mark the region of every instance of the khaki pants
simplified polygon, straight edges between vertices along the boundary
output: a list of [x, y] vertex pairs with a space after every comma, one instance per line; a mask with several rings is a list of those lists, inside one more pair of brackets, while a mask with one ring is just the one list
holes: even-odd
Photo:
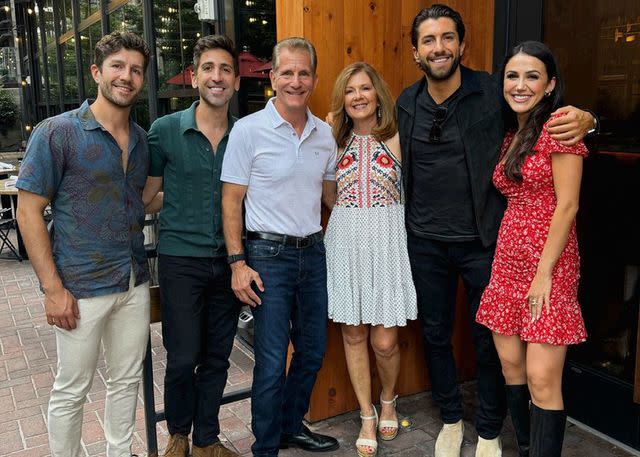
[[48, 413], [49, 443], [53, 457], [78, 457], [84, 455], [81, 446], [83, 407], [95, 376], [101, 341], [106, 362], [106, 392], [104, 426], [108, 457], [130, 457], [130, 450], [134, 428], [138, 389], [149, 331], [149, 283], [144, 283], [134, 288], [135, 279], [132, 273], [129, 290], [125, 292], [92, 298], [78, 300], [80, 315], [76, 329], [69, 331], [55, 327], [58, 359], [56, 376], [50, 397]]

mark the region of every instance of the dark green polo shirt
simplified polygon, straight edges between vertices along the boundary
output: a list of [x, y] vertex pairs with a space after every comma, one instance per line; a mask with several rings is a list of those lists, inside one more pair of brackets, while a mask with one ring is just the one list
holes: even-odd
[[190, 108], [158, 119], [152, 124], [148, 135], [150, 155], [150, 176], [163, 177], [164, 199], [160, 217], [158, 252], [165, 255], [195, 257], [215, 257], [226, 256], [222, 229], [221, 208], [221, 168], [229, 134], [235, 119], [229, 114], [227, 131], [214, 152], [206, 136], [198, 130], [195, 118], [195, 110], [199, 103], [197, 100]]

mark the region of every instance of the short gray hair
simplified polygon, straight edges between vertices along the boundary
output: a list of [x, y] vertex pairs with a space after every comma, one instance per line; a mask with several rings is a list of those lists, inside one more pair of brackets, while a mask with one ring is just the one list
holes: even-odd
[[272, 70], [276, 72], [279, 66], [279, 62], [280, 54], [283, 49], [296, 50], [301, 50], [306, 52], [310, 55], [312, 71], [315, 75], [317, 67], [317, 56], [315, 48], [309, 40], [301, 37], [289, 37], [278, 42], [273, 48], [272, 63]]

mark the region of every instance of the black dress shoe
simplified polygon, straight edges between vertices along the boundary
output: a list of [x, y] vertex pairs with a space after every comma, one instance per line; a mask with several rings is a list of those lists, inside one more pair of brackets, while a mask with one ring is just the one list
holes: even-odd
[[306, 451], [313, 452], [323, 452], [332, 451], [339, 448], [339, 443], [335, 438], [313, 432], [303, 425], [302, 430], [299, 434], [282, 433], [279, 445], [280, 449], [286, 449], [290, 447], [297, 447]]

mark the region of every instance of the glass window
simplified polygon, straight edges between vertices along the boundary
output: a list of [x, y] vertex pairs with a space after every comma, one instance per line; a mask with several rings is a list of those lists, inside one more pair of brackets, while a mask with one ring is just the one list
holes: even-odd
[[47, 43], [51, 43], [55, 40], [54, 27], [53, 2], [53, 0], [45, 0], [42, 9], [42, 13], [44, 14], [45, 28], [44, 32], [46, 36]]
[[50, 104], [54, 106], [59, 106], [59, 94], [60, 94], [57, 68], [57, 64], [55, 52], [55, 49], [50, 49], [47, 53], [47, 61], [49, 77], [50, 95]]
[[632, 385], [636, 360], [636, 341], [640, 292], [640, 238], [635, 220], [637, 210], [633, 210], [640, 178], [640, 35], [640, 3], [636, 1], [596, 2], [587, 9], [580, 0], [547, 0], [545, 4], [545, 39], [558, 59], [566, 84], [566, 103], [595, 110], [601, 121], [601, 133], [598, 137], [596, 147], [601, 152], [592, 154], [585, 162], [582, 183], [582, 196], [577, 224], [581, 255], [580, 303], [589, 334], [588, 342], [570, 348], [568, 358]]
[[17, 64], [16, 51], [12, 27], [11, 11], [0, 7], [0, 86], [6, 85], [9, 86], [18, 84], [17, 76]]
[[34, 73], [40, 77], [40, 81], [32, 81], [32, 84], [36, 84], [40, 87], [38, 93], [39, 97], [36, 101], [37, 105], [46, 102], [44, 63], [42, 58], [43, 54], [41, 37], [42, 39], [42, 33], [39, 20], [40, 14], [39, 8], [35, 7], [33, 16], [35, 27], [35, 34], [30, 34], [30, 36], [33, 41], [34, 47], [37, 50], [33, 64], [35, 68]]
[[544, 38], [556, 55], [567, 84], [565, 100], [569, 103], [591, 109], [597, 113], [601, 120], [601, 134], [598, 139], [598, 148], [602, 150], [640, 152], [640, 131], [637, 127], [640, 123], [640, 1], [595, 2], [593, 8], [583, 8], [581, 0], [548, 0], [545, 9], [545, 31]]
[[197, 97], [197, 91], [191, 87], [191, 77], [193, 50], [196, 41], [201, 35], [202, 25], [193, 8], [196, 0], [159, 0], [154, 3], [154, 18], [156, 30], [156, 49], [158, 68], [159, 92], [160, 103], [165, 112], [172, 112], [189, 106]]
[[143, 30], [142, 9], [137, 0], [131, 0], [130, 2], [110, 14], [109, 18], [110, 28], [111, 31], [127, 31], [135, 33], [141, 36], [143, 35]]
[[96, 22], [88, 28], [80, 32], [83, 63], [83, 67], [82, 71], [84, 80], [85, 94], [87, 98], [95, 98], [97, 95], [97, 86], [91, 74], [90, 68], [93, 63], [94, 55], [94, 50], [96, 43], [102, 38], [101, 22]]
[[61, 34], [69, 30], [73, 29], [72, 1], [73, 0], [55, 0], [54, 4], [58, 9], [58, 16]]
[[270, 59], [272, 54], [272, 49], [276, 42], [276, 31], [275, 0], [240, 0], [239, 4], [238, 13], [239, 22], [235, 27], [238, 32], [239, 50], [246, 50], [257, 57], [265, 59]]
[[81, 21], [85, 19], [95, 13], [99, 11], [100, 4], [100, 0], [79, 0], [80, 20]]
[[65, 105], [69, 104], [70, 105], [78, 104], [78, 81], [76, 69], [76, 63], [75, 40], [72, 38], [63, 44], [61, 47], [63, 57], [64, 75], [64, 97]]
[[275, 7], [275, 0], [240, 0], [238, 7], [238, 22], [236, 26], [238, 41], [238, 50], [242, 51], [240, 55], [240, 65], [242, 78], [240, 90], [238, 94], [239, 102], [239, 114], [243, 116], [263, 108], [267, 101], [273, 93], [271, 89], [267, 71], [262, 72], [261, 78], [254, 74], [248, 75], [243, 74], [243, 60], [261, 59], [265, 65], [271, 58], [273, 46], [276, 42]]

